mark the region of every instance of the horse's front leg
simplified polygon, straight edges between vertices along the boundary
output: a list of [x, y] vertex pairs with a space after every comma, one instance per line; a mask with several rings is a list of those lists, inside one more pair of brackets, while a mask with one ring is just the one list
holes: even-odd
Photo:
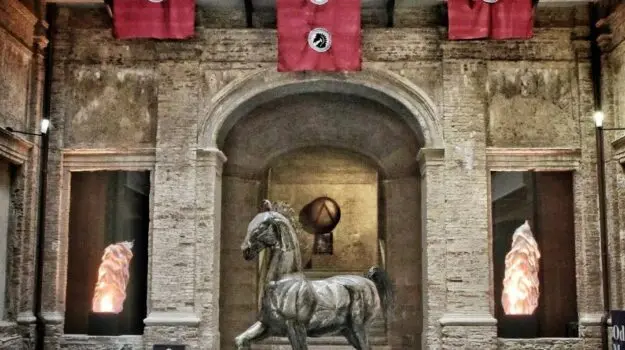
[[293, 350], [307, 350], [307, 331], [306, 326], [299, 322], [295, 320], [286, 321], [287, 334]]
[[245, 350], [250, 348], [251, 342], [255, 341], [259, 341], [267, 337], [268, 333], [267, 331], [267, 327], [258, 321], [249, 328], [244, 332], [235, 338], [235, 344], [238, 350]]

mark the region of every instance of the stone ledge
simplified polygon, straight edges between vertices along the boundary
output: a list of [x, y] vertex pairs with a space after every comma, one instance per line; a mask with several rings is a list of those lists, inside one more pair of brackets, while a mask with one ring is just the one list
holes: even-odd
[[140, 149], [118, 150], [99, 149], [79, 150], [66, 149], [62, 151], [63, 161], [63, 167], [72, 171], [113, 170], [152, 170], [156, 161], [155, 154], [155, 149]]
[[180, 312], [156, 311], [150, 313], [144, 321], [144, 324], [149, 327], [152, 326], [198, 326], [200, 322], [200, 318], [195, 313], [191, 312]]
[[491, 315], [487, 313], [446, 313], [441, 317], [439, 321], [442, 326], [494, 326], [497, 324], [497, 320]]
[[541, 349], [553, 349], [554, 347], [560, 349], [577, 349], [579, 346], [584, 344], [584, 338], [543, 338], [521, 339], [498, 338], [498, 349], [530, 349], [534, 350]]
[[30, 49], [33, 42], [34, 29], [37, 19], [35, 15], [18, 0], [0, 0], [0, 25], [10, 31], [13, 36], [19, 40], [29, 49]]
[[490, 147], [486, 149], [487, 165], [488, 169], [492, 171], [526, 171], [530, 170], [537, 171], [574, 171], [580, 168], [581, 150], [577, 148], [506, 148]]
[[24, 163], [28, 159], [30, 155], [30, 150], [34, 145], [33, 143], [15, 135], [12, 133], [0, 127], [0, 156], [6, 158], [11, 162], [19, 165]]
[[614, 148], [615, 153], [615, 157], [621, 164], [625, 165], [625, 135], [623, 135], [611, 143], [613, 148]]
[[601, 321], [603, 316], [603, 313], [599, 312], [597, 313], [580, 313], [578, 322], [580, 326], [597, 326], [601, 325]]
[[444, 162], [445, 150], [437, 148], [421, 148], [418, 152], [417, 156], [417, 160], [419, 164], [421, 176], [426, 175], [428, 166], [443, 166]]
[[[307, 344], [313, 348], [319, 347], [321, 349], [353, 349], [344, 337], [338, 336], [327, 336], [323, 337], [311, 337], [307, 338]], [[262, 350], [267, 349], [290, 349], [290, 344], [287, 337], [271, 337], [253, 345], [252, 349]], [[384, 337], [374, 337], [370, 339], [370, 344], [376, 349], [381, 349], [387, 345], [387, 339]]]
[[63, 349], [89, 349], [93, 350], [98, 349], [143, 349], [144, 347], [143, 336], [139, 335], [106, 336], [94, 336], [79, 334], [66, 334], [61, 337], [61, 345]]
[[209, 166], [220, 166], [227, 162], [227, 158], [223, 152], [217, 148], [196, 148], [196, 157], [198, 162], [205, 162]]

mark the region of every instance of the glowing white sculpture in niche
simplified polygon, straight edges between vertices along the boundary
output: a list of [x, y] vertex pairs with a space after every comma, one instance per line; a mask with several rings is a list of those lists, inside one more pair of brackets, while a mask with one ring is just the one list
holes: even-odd
[[539, 262], [541, 255], [536, 240], [535, 240], [527, 220], [524, 224], [518, 227], [513, 234], [511, 249], [507, 254], [505, 260], [505, 274], [503, 282], [502, 303], [505, 314], [510, 315], [530, 315], [537, 309], [540, 294], [539, 289]]
[[129, 278], [129, 267], [133, 254], [132, 252], [133, 242], [126, 241], [115, 244], [111, 244], [105, 249], [98, 272], [98, 280], [95, 289], [92, 305], [92, 312], [113, 313], [118, 313], [123, 310], [123, 306], [126, 296], [126, 288]]

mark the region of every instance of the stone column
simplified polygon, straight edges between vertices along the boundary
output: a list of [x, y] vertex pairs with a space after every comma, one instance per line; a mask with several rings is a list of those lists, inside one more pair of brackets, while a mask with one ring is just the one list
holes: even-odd
[[445, 246], [446, 238], [445, 234], [444, 161], [444, 149], [422, 148], [417, 155], [420, 166], [421, 178], [421, 222], [422, 256], [421, 260], [422, 268], [422, 295], [423, 325], [421, 339], [421, 349], [440, 349], [442, 345], [440, 321], [445, 309], [446, 292], [445, 275], [446, 277]]
[[490, 271], [491, 262], [489, 229], [488, 172], [486, 168], [486, 120], [487, 115], [486, 94], [487, 66], [483, 60], [466, 57], [464, 43], [446, 43], [443, 66], [444, 116], [445, 153], [444, 172], [445, 202], [446, 270], [446, 311], [440, 321], [443, 327], [443, 348], [463, 348], [469, 340], [471, 348], [494, 348], [496, 344], [496, 321], [491, 312], [492, 297]]
[[222, 173], [223, 165], [226, 160], [225, 155], [217, 149], [198, 149], [196, 153], [196, 206], [197, 214], [196, 237], [196, 270], [195, 274], [196, 286], [195, 303], [201, 318], [201, 323], [199, 333], [199, 343], [201, 349], [220, 349], [219, 316], [220, 270], [220, 248], [222, 192]]
[[[597, 161], [595, 131], [592, 116], [594, 112], [593, 89], [593, 84], [591, 76], [590, 50], [589, 43], [585, 41], [575, 41], [574, 45], [577, 63], [577, 79], [579, 95], [580, 142], [581, 156], [579, 169], [574, 175], [575, 194], [580, 193], [575, 199], [576, 223], [576, 254], [583, 262], [580, 269], [578, 264], [577, 274], [578, 286], [583, 286], [577, 290], [577, 300], [579, 319], [579, 336], [585, 338], [593, 338], [597, 340], [601, 339], [600, 323], [603, 312], [602, 300], [598, 203], [597, 170]], [[605, 113], [608, 117], [611, 113], [610, 99], [609, 95], [604, 95]]]
[[199, 85], [201, 81], [198, 62], [189, 61], [181, 62], [164, 61], [158, 64], [159, 84], [158, 95], [159, 111], [157, 133], [156, 162], [152, 178], [150, 248], [148, 315], [145, 321], [145, 346], [151, 348], [153, 344], [186, 344], [188, 349], [206, 349], [197, 344], [198, 325], [200, 321], [196, 299], [196, 171], [195, 167], [196, 151], [198, 100]]

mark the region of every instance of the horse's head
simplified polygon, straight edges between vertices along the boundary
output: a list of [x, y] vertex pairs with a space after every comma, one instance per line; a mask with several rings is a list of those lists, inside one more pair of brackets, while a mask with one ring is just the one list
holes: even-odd
[[284, 238], [285, 233], [281, 229], [288, 220], [283, 215], [273, 210], [270, 202], [265, 199], [260, 213], [255, 216], [248, 226], [246, 237], [241, 246], [245, 260], [251, 260], [257, 257], [259, 252], [266, 248], [288, 248]]
[[241, 246], [245, 260], [252, 260], [257, 256], [259, 252], [266, 248], [272, 247], [276, 247], [280, 242], [279, 230], [275, 222], [275, 219], [271, 212], [263, 212], [258, 214], [257, 214], [248, 226], [246, 237]]

